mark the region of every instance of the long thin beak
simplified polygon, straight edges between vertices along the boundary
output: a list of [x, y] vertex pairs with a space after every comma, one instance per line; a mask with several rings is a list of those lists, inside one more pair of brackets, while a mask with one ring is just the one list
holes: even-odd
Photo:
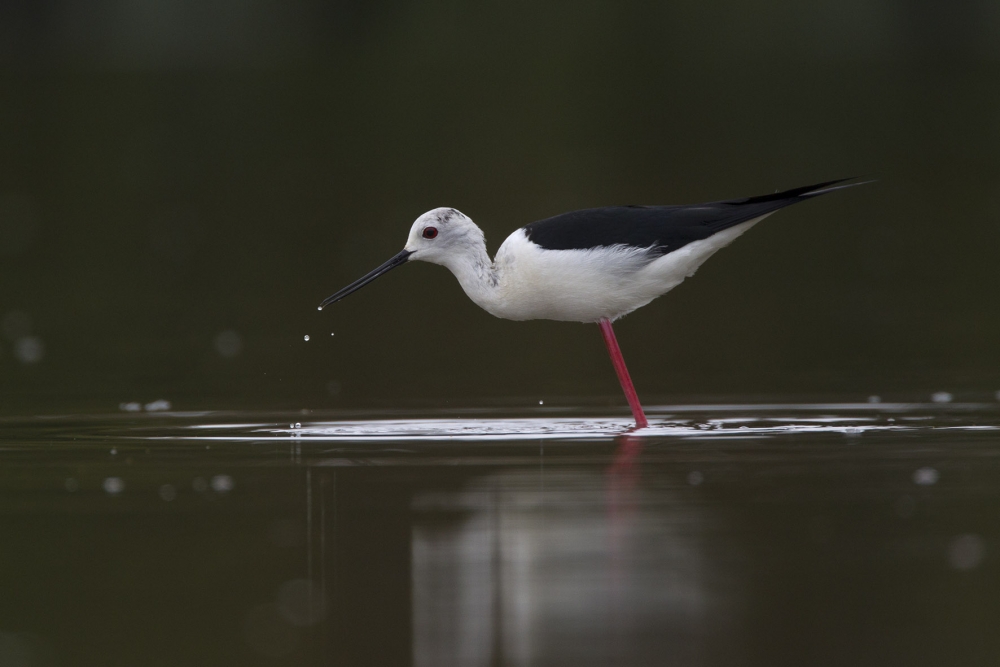
[[320, 304], [319, 309], [342, 299], [373, 281], [380, 276], [397, 267], [405, 263], [413, 252], [404, 249], [387, 261], [369, 273], [327, 298]]

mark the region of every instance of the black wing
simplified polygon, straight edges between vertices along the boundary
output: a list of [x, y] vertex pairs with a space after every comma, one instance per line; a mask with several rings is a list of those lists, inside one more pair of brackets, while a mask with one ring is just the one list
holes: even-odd
[[621, 245], [650, 249], [657, 254], [667, 254], [695, 241], [707, 238], [720, 231], [785, 207], [825, 193], [863, 183], [830, 187], [850, 179], [841, 179], [762, 196], [692, 205], [664, 206], [615, 206], [574, 211], [531, 223], [523, 228], [528, 239], [543, 248], [554, 250], [584, 249]]

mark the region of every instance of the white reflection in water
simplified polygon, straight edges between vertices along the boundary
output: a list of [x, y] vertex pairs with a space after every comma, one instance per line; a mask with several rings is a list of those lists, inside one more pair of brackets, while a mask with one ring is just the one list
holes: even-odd
[[[293, 426], [289, 429], [260, 428], [252, 436], [214, 436], [223, 439], [261, 440], [269, 437], [282, 438], [293, 436], [319, 441], [438, 441], [442, 439], [456, 441], [500, 441], [546, 439], [610, 439], [630, 430], [632, 423], [628, 420], [610, 419], [537, 418], [533, 419], [434, 419], [316, 422]], [[650, 427], [633, 433], [638, 437], [672, 436], [694, 438], [741, 437], [765, 437], [786, 433], [834, 433], [858, 435], [871, 431], [908, 431], [910, 427], [895, 427], [888, 425], [852, 425], [850, 419], [841, 424], [789, 423], [759, 423], [753, 426], [741, 422], [761, 422], [756, 419], [713, 421], [701, 424], [651, 420]]]
[[231, 491], [235, 485], [233, 478], [229, 475], [221, 474], [220, 475], [216, 475], [211, 478], [210, 485], [213, 490], [218, 493], [225, 493]]
[[663, 664], [695, 663], [710, 625], [724, 626], [732, 614], [711, 591], [704, 572], [711, 565], [698, 540], [707, 517], [662, 489], [650, 497], [635, 484], [638, 473], [628, 452], [623, 452], [605, 478], [594, 473], [563, 471], [546, 475], [544, 491], [536, 472], [516, 471], [479, 478], [457, 493], [428, 493], [414, 497], [415, 522], [411, 539], [414, 664], [437, 667], [498, 664], [630, 664], [619, 660], [636, 655], [652, 622], [664, 646]]
[[[651, 427], [633, 431], [633, 422], [627, 417], [495, 417], [484, 411], [481, 417], [470, 411], [440, 411], [441, 417], [345, 419], [334, 421], [294, 422], [283, 428], [271, 423], [208, 423], [180, 425], [176, 435], [159, 435], [152, 439], [255, 441], [299, 439], [317, 442], [435, 442], [545, 440], [611, 440], [625, 433], [640, 437], [671, 437], [685, 439], [760, 439], [784, 436], [828, 434], [850, 436], [854, 444], [863, 443], [865, 434], [892, 433], [896, 434], [930, 430], [975, 431], [1000, 431], [994, 404], [951, 404], [934, 406], [935, 414], [928, 414], [928, 404], [865, 404], [665, 406], [651, 406], [647, 411]], [[974, 411], [976, 424], [968, 418]]]
[[104, 479], [102, 486], [104, 491], [110, 495], [116, 495], [124, 491], [125, 485], [124, 481], [119, 477], [108, 477]]

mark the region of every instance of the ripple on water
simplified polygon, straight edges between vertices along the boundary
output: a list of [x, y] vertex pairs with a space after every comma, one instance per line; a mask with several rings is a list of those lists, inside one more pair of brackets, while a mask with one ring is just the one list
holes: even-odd
[[1000, 430], [1000, 410], [996, 404], [858, 404], [686, 405], [649, 406], [650, 427], [635, 431], [629, 415], [598, 416], [571, 409], [536, 407], [522, 409], [520, 415], [511, 416], [511, 410], [440, 410], [412, 415], [401, 411], [309, 413], [313, 420], [302, 422], [288, 420], [289, 414], [253, 412], [143, 413], [140, 420], [126, 414], [32, 418], [0, 420], [9, 435], [25, 443], [32, 441], [102, 441], [109, 444], [120, 440], [264, 442], [295, 441], [372, 443], [391, 442], [475, 442], [549, 440], [580, 441], [609, 441], [621, 436], [683, 440], [762, 439], [812, 435], [845, 437], [852, 443], [863, 443], [868, 434], [899, 435], [944, 432], [992, 433]]
[[858, 437], [871, 433], [903, 433], [936, 430], [1000, 431], [1000, 421], [995, 410], [971, 420], [967, 414], [942, 414], [941, 406], [932, 406], [939, 411], [928, 413], [925, 406], [882, 404], [875, 413], [868, 404], [786, 405], [778, 406], [658, 406], [649, 409], [650, 427], [635, 431], [628, 417], [588, 417], [558, 416], [532, 417], [466, 416], [395, 418], [380, 416], [368, 419], [319, 420], [290, 424], [288, 428], [270, 423], [205, 423], [188, 425], [179, 438], [260, 441], [293, 438], [322, 442], [455, 441], [580, 440], [609, 440], [624, 434], [646, 438], [717, 439], [757, 439], [796, 435], [828, 434]]

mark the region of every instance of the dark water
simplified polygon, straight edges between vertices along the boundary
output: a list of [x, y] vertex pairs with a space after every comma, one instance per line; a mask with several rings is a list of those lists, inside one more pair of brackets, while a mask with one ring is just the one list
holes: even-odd
[[650, 430], [630, 435], [626, 418], [554, 409], [434, 412], [434, 418], [403, 413], [130, 413], [5, 419], [0, 432], [0, 665], [845, 665], [988, 665], [1000, 660], [1000, 522], [1000, 411], [997, 404], [880, 404], [653, 407]]
[[[1000, 663], [1000, 447], [1000, 307], [1000, 261], [1000, 16], [996, 2], [727, 0], [502, 2], [145, 0], [141, 2], [0, 2], [0, 667], [31, 665], [761, 665], [994, 665]], [[879, 181], [777, 213], [723, 251], [675, 290], [615, 325], [642, 400], [687, 406], [654, 408], [654, 429], [630, 438], [615, 377], [594, 325], [496, 320], [473, 305], [442, 266], [408, 265], [321, 313], [317, 303], [400, 250], [412, 220], [434, 206], [456, 206], [483, 227], [491, 253], [516, 227], [566, 211], [615, 204], [679, 204], [747, 196], [857, 174]], [[856, 404], [875, 392], [891, 402], [935, 393], [947, 404]], [[790, 396], [786, 405], [732, 406], [771, 395]]]

